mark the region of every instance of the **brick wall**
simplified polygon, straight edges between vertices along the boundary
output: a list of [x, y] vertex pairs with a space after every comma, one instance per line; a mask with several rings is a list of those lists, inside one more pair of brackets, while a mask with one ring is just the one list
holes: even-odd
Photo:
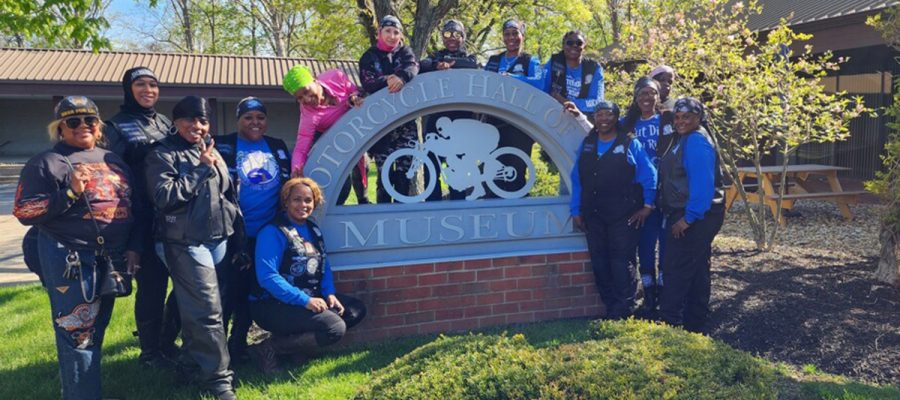
[[597, 317], [604, 309], [597, 293], [587, 252], [546, 255], [539, 255], [398, 266], [335, 272], [336, 287], [338, 292], [361, 298], [368, 308], [368, 317], [349, 334], [347, 339], [353, 342], [375, 340], [393, 337], [452, 331], [463, 331], [499, 325], [578, 317]]

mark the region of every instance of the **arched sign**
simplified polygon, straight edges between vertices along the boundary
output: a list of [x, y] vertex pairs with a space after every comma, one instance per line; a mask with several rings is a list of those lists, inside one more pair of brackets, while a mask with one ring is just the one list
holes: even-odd
[[[449, 70], [419, 75], [397, 93], [391, 94], [384, 90], [366, 98], [363, 107], [350, 110], [313, 146], [304, 169], [305, 175], [315, 179], [322, 187], [328, 203], [316, 211], [323, 231], [332, 266], [337, 270], [467, 259], [583, 251], [586, 245], [582, 234], [574, 230], [569, 213], [569, 172], [573, 166], [576, 150], [587, 132], [553, 98], [525, 83], [499, 74], [476, 70]], [[492, 200], [470, 195], [468, 201], [417, 202], [422, 198], [399, 199], [407, 203], [337, 206], [336, 201], [342, 185], [363, 153], [386, 134], [401, 125], [420, 116], [447, 111], [471, 111], [502, 119], [527, 134], [539, 144], [558, 168], [563, 187], [557, 197], [521, 197], [530, 186]], [[475, 120], [439, 120], [437, 126], [443, 132], [423, 132], [426, 141], [414, 150], [420, 153], [404, 155], [426, 162], [424, 154], [442, 151], [437, 142], [451, 131], [476, 131], [491, 136], [489, 129], [475, 125]], [[478, 135], [467, 135], [468, 146], [486, 146]], [[462, 181], [459, 186], [481, 187], [481, 181]], [[485, 151], [498, 157], [503, 147]], [[504, 173], [502, 162], [497, 164], [497, 173]], [[527, 160], [532, 180], [534, 176], [533, 165]], [[509, 154], [519, 159], [523, 154]]]

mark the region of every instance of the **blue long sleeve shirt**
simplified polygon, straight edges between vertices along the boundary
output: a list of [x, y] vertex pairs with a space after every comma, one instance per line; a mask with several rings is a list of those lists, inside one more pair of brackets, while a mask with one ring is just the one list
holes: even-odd
[[647, 119], [639, 118], [636, 122], [634, 128], [635, 137], [641, 142], [644, 148], [654, 165], [658, 167], [658, 161], [657, 150], [659, 138], [659, 134], [660, 114], [655, 114]]
[[[288, 282], [279, 272], [285, 248], [289, 245], [288, 240], [278, 227], [269, 223], [259, 231], [257, 238], [255, 261], [256, 275], [260, 285], [265, 291], [276, 299], [286, 304], [304, 306], [309, 302], [310, 296]], [[323, 276], [321, 283], [322, 296], [326, 297], [336, 293], [329, 261], [325, 257]], [[307, 225], [298, 225], [291, 222], [303, 239], [314, 243], [314, 238]]]
[[[598, 66], [589, 84], [588, 96], [585, 98], [577, 98], [581, 91], [582, 71], [582, 64], [575, 68], [566, 67], [566, 74], [567, 96], [568, 100], [572, 101], [582, 113], [589, 114], [593, 113], [598, 102], [604, 99], [605, 92], [604, 79], [604, 75], [602, 66]], [[552, 77], [551, 71], [552, 61], [548, 61], [544, 66], [543, 71], [543, 90], [549, 94], [551, 89]]]
[[[513, 71], [509, 75], [538, 89], [543, 90], [545, 84], [543, 75], [544, 75], [543, 65], [540, 63], [540, 59], [536, 55], [532, 55], [530, 59], [528, 68], [529, 74], [527, 75]], [[498, 68], [498, 71], [493, 71], [493, 66], [489, 64], [485, 65], [485, 70], [491, 72], [504, 72], [508, 71], [511, 65], [517, 61], [518, 57], [512, 57], [508, 58], [501, 55]]]
[[685, 208], [685, 221], [689, 224], [702, 219], [711, 206], [715, 190], [714, 186], [716, 162], [716, 152], [709, 140], [699, 132], [692, 132], [685, 138], [684, 143], [683, 163], [688, 179], [689, 193]]
[[[656, 197], [657, 187], [657, 170], [638, 140], [632, 140], [627, 152], [626, 157], [629, 165], [635, 166], [635, 183], [640, 184], [643, 190], [643, 195], [645, 200], [645, 204], [652, 205]], [[577, 156], [571, 173], [572, 189], [572, 196], [570, 202], [570, 214], [573, 216], [580, 216], [582, 187], [578, 165], [583, 148], [583, 142], [578, 149]], [[597, 140], [597, 153], [600, 157], [613, 146], [615, 139], [609, 141], [605, 142], [601, 140]]]

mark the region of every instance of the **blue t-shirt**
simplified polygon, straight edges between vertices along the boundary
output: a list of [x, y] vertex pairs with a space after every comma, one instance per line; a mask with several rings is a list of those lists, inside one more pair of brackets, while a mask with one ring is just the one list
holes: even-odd
[[[511, 65], [516, 62], [519, 56], [507, 57], [502, 57], [501, 55], [498, 71], [503, 72], [508, 71]], [[521, 71], [513, 71], [513, 73], [523, 74], [525, 72], [520, 70]]]
[[576, 68], [566, 68], [566, 78], [567, 94], [570, 99], [575, 99], [581, 91], [582, 75], [582, 65], [580, 65]]
[[634, 131], [635, 136], [641, 143], [654, 165], [658, 166], [658, 161], [657, 150], [659, 138], [659, 126], [660, 118], [659, 114], [654, 114], [653, 116], [647, 119], [640, 118], [635, 122]]
[[245, 220], [246, 231], [247, 237], [255, 237], [260, 229], [275, 216], [281, 183], [278, 162], [264, 139], [254, 142], [245, 140], [238, 136], [237, 141], [236, 167], [241, 186], [239, 204]]

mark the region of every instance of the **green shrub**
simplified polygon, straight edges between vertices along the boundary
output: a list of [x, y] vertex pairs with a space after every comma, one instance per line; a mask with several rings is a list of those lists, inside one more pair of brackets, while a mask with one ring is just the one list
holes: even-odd
[[[647, 398], [680, 399], [775, 399], [777, 394], [774, 388], [775, 370], [764, 361], [708, 337], [654, 323], [633, 320], [623, 322], [599, 321], [591, 324], [592, 336], [598, 340], [590, 352], [581, 351], [575, 354], [584, 358], [584, 353], [599, 354], [608, 354], [608, 360], [593, 364], [594, 368], [583, 372], [588, 377], [592, 375], [608, 375], [594, 380], [594, 390], [601, 390], [602, 395], [589, 395], [585, 398], [628, 398], [643, 399]], [[617, 393], [630, 393], [635, 395], [621, 396]], [[613, 383], [603, 385], [604, 380]]]
[[596, 322], [591, 329], [595, 340], [541, 349], [534, 348], [520, 335], [442, 337], [396, 360], [386, 367], [373, 373], [371, 382], [357, 394], [356, 399], [656, 399], [776, 399], [775, 371], [763, 361], [706, 337], [647, 322]]
[[542, 382], [546, 380], [545, 373], [548, 363], [544, 356], [529, 345], [521, 334], [509, 337], [504, 334], [499, 336], [474, 335], [455, 337], [440, 337], [433, 342], [425, 345], [398, 359], [385, 368], [376, 372], [369, 386], [357, 395], [356, 399], [509, 399], [538, 398]]

